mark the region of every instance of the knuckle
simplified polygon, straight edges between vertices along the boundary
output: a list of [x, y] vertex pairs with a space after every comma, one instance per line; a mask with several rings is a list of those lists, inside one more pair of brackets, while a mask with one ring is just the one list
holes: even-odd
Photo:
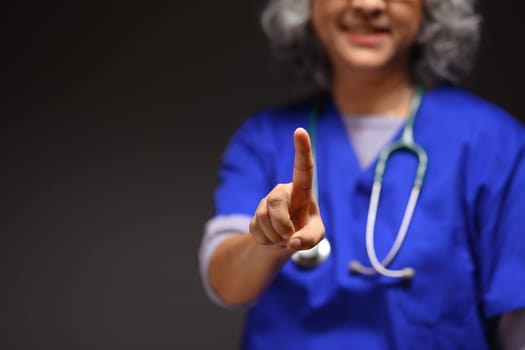
[[268, 195], [266, 199], [268, 206], [273, 207], [277, 207], [281, 205], [286, 202], [287, 194], [287, 186], [284, 184], [279, 184], [274, 187], [274, 188]]
[[269, 194], [267, 200], [268, 206], [269, 206], [273, 208], [278, 207], [282, 205], [284, 201], [284, 199], [281, 193], [277, 193], [273, 192]]
[[256, 219], [263, 217], [267, 215], [267, 210], [265, 206], [261, 205], [256, 209], [255, 216]]
[[256, 218], [252, 218], [252, 220], [250, 222], [249, 227], [249, 231], [252, 233], [256, 231], [257, 231], [258, 225], [255, 219]]

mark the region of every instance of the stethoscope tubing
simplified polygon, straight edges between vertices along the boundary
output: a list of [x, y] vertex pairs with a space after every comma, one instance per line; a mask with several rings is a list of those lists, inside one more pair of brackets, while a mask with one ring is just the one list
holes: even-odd
[[[410, 114], [405, 124], [400, 140], [386, 147], [380, 154], [375, 170], [367, 218], [366, 231], [366, 250], [371, 267], [367, 267], [356, 261], [350, 261], [349, 266], [350, 272], [367, 275], [379, 274], [387, 277], [409, 279], [415, 276], [415, 268], [407, 267], [398, 270], [394, 270], [387, 267], [394, 259], [400, 250], [406, 236], [422, 187], [428, 163], [428, 156], [424, 149], [415, 142], [413, 131], [414, 122], [424, 93], [423, 88], [419, 86], [412, 101]], [[384, 173], [389, 158], [394, 152], [407, 151], [412, 153], [416, 156], [418, 163], [416, 174], [403, 216], [402, 221], [393, 244], [386, 256], [380, 262], [376, 254], [374, 240], [375, 226]], [[291, 259], [302, 268], [311, 268], [317, 266], [327, 259], [331, 250], [329, 242], [325, 237], [319, 244], [308, 250], [295, 252]], [[314, 164], [317, 164], [316, 154], [317, 136], [317, 110], [313, 110], [310, 117], [309, 129], [312, 142]], [[317, 166], [314, 166], [314, 182], [313, 186], [314, 194], [318, 198]]]

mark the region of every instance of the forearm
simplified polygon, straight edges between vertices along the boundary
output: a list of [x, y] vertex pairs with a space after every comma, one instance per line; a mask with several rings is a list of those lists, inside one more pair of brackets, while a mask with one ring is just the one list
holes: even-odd
[[232, 305], [244, 305], [255, 301], [267, 287], [287, 260], [292, 255], [293, 251], [279, 245], [265, 246], [256, 243], [251, 235], [239, 233], [233, 235], [224, 241], [217, 247], [210, 260], [208, 271], [209, 279], [212, 287], [220, 298], [226, 303]]

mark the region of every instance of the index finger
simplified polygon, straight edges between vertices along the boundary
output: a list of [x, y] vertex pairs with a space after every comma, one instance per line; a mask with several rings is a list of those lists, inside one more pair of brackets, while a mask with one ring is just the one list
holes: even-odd
[[293, 174], [292, 187], [292, 203], [296, 205], [304, 205], [308, 203], [311, 198], [312, 187], [314, 172], [314, 165], [311, 142], [308, 132], [302, 128], [297, 128], [294, 133], [294, 143], [295, 153]]

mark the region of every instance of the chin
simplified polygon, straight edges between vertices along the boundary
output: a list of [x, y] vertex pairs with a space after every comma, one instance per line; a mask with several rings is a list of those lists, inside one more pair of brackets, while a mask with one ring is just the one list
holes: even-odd
[[396, 54], [386, 45], [382, 47], [367, 48], [349, 47], [347, 44], [342, 47], [335, 47], [332, 57], [339, 57], [338, 61], [344, 66], [354, 69], [359, 69], [374, 70], [389, 66], [388, 65]]
[[354, 71], [361, 71], [365, 72], [369, 71], [372, 72], [376, 71], [380, 71], [386, 68], [388, 68], [390, 60], [384, 56], [368, 55], [363, 55], [359, 57], [353, 57], [345, 59], [344, 65]]

